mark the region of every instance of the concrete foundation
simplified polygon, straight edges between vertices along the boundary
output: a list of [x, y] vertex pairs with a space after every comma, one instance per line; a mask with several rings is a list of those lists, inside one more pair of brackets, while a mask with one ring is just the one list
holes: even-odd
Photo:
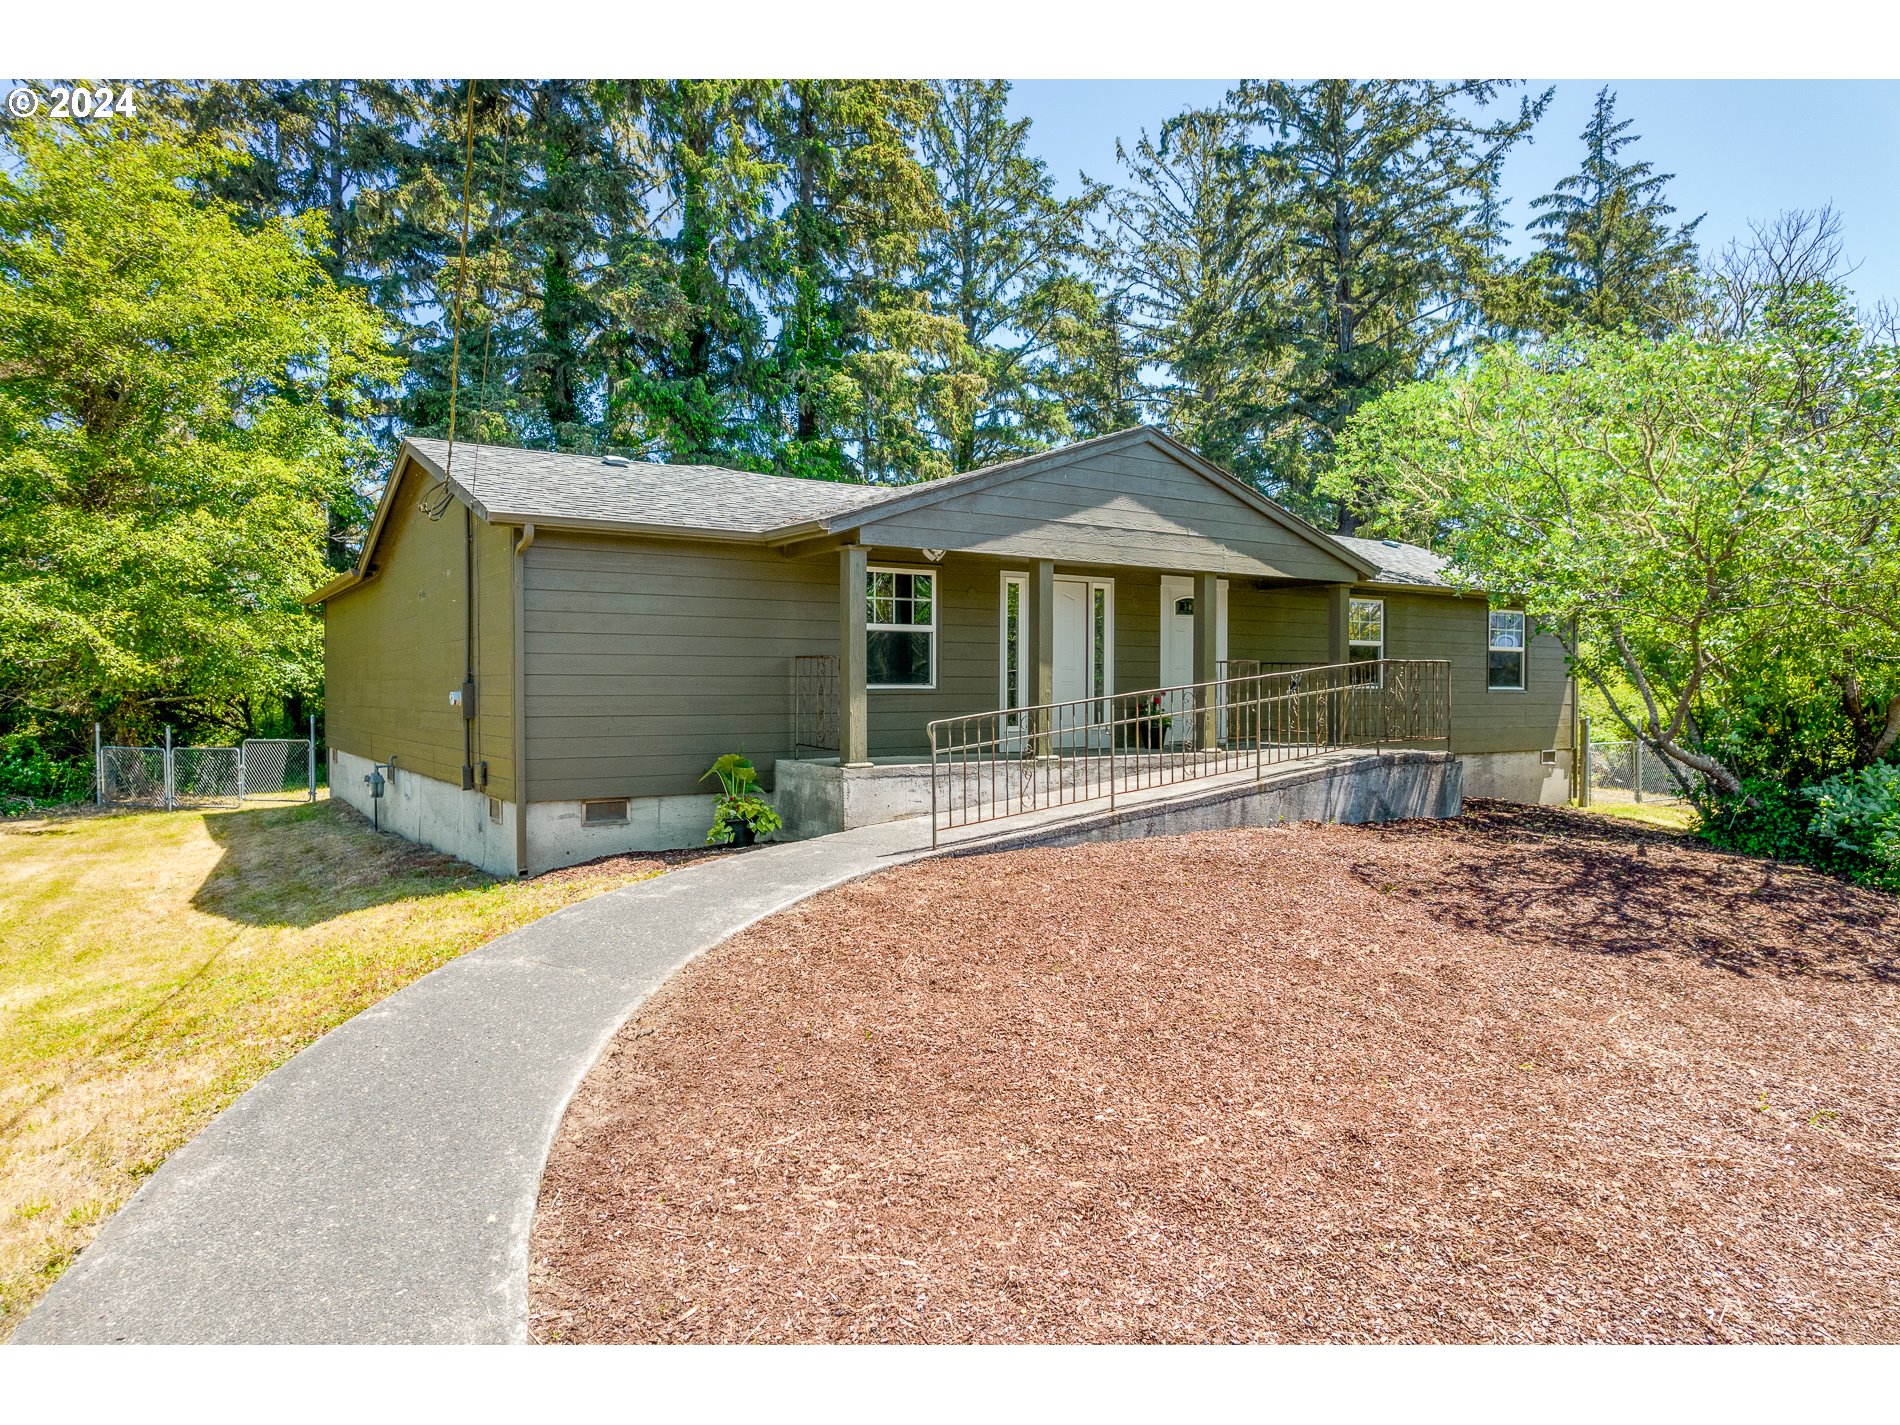
[[581, 802], [531, 802], [528, 809], [526, 874], [535, 874], [605, 856], [637, 852], [684, 849], [705, 845], [715, 803], [714, 795], [630, 798], [625, 824], [583, 825]]
[[1569, 749], [1560, 749], [1555, 763], [1546, 764], [1539, 752], [1520, 752], [1459, 755], [1464, 767], [1464, 794], [1469, 797], [1495, 799], [1543, 805], [1568, 805], [1574, 793], [1571, 766], [1575, 758]]
[[471, 863], [494, 875], [515, 875], [514, 804], [500, 803], [501, 820], [490, 820], [488, 796], [479, 790], [470, 791], [402, 768], [399, 762], [386, 781], [384, 795], [374, 806], [365, 779], [373, 768], [372, 760], [332, 748], [330, 756], [330, 795], [340, 798], [390, 832]]

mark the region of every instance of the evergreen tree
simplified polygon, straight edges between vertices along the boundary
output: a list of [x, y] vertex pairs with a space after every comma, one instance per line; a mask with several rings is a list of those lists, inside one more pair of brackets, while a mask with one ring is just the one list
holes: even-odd
[[1648, 335], [1661, 335], [1686, 319], [1693, 301], [1698, 254], [1694, 234], [1702, 218], [1675, 227], [1667, 220], [1677, 211], [1664, 200], [1665, 187], [1674, 174], [1657, 174], [1647, 162], [1620, 160], [1622, 152], [1640, 141], [1628, 119], [1616, 119], [1616, 94], [1606, 86], [1597, 94], [1592, 115], [1581, 135], [1586, 154], [1580, 170], [1560, 180], [1551, 192], [1531, 201], [1539, 215], [1528, 226], [1540, 239], [1541, 249], [1523, 266], [1511, 319], [1521, 328], [1550, 334], [1577, 326], [1606, 331], [1627, 327]]
[[924, 473], [931, 398], [943, 394], [930, 368], [961, 365], [955, 333], [938, 324], [916, 290], [916, 268], [924, 236], [941, 219], [935, 189], [913, 146], [926, 112], [929, 88], [918, 81], [862, 80], [830, 81], [796, 80], [775, 87], [768, 122], [785, 198], [778, 220], [778, 261], [768, 273], [779, 323], [776, 364], [787, 416], [777, 462], [786, 472], [834, 479], [857, 473], [898, 477]]
[[1114, 339], [1125, 360], [1156, 371], [1141, 393], [1142, 411], [1200, 454], [1242, 476], [1260, 476], [1259, 440], [1275, 355], [1269, 316], [1286, 297], [1279, 287], [1283, 261], [1269, 206], [1255, 188], [1257, 174], [1245, 161], [1246, 125], [1229, 109], [1185, 113], [1166, 124], [1155, 139], [1142, 134], [1132, 150], [1116, 146], [1126, 178], [1108, 199], [1102, 258], [1113, 274], [1105, 311], [1125, 323], [1126, 336]]
[[778, 437], [768, 422], [774, 377], [766, 347], [761, 287], [774, 239], [772, 193], [779, 174], [769, 152], [772, 87], [762, 81], [662, 81], [639, 87], [644, 134], [660, 184], [647, 216], [649, 230], [622, 244], [617, 260], [621, 280], [613, 304], [620, 322], [608, 412], [611, 439], [652, 457], [763, 468], [771, 464]]
[[1330, 502], [1316, 491], [1339, 433], [1357, 409], [1383, 392], [1441, 369], [1457, 352], [1472, 320], [1471, 296], [1497, 261], [1498, 179], [1506, 153], [1529, 134], [1550, 93], [1523, 99], [1512, 114], [1492, 120], [1482, 114], [1506, 86], [1494, 81], [1245, 81], [1228, 98], [1234, 122], [1257, 127], [1260, 138], [1247, 149], [1251, 194], [1266, 209], [1257, 224], [1271, 232], [1289, 286], [1268, 314], [1272, 341], [1257, 348], [1285, 353], [1264, 420], [1271, 440], [1272, 493], [1347, 534], [1357, 527], [1368, 491]]
[[920, 284], [937, 311], [954, 316], [963, 330], [968, 360], [970, 415], [947, 434], [953, 468], [964, 471], [1045, 447], [1075, 434], [1064, 378], [1077, 361], [1101, 355], [1090, 336], [1102, 316], [1098, 295], [1078, 268], [1086, 245], [1088, 217], [1102, 199], [1098, 184], [1072, 200], [1059, 199], [1048, 166], [1029, 151], [1029, 119], [1010, 119], [1007, 81], [952, 80], [934, 83], [921, 143], [943, 206], [943, 222], [925, 241]]

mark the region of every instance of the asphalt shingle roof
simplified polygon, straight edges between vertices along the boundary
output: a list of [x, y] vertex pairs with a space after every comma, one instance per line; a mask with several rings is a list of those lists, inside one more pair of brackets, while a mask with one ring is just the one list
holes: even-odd
[[[895, 488], [764, 474], [703, 465], [642, 463], [608, 464], [598, 457], [457, 442], [451, 476], [494, 520], [509, 517], [757, 534], [844, 511], [902, 492]], [[446, 441], [411, 437], [408, 443], [440, 472], [447, 456]]]
[[1422, 547], [1401, 542], [1334, 535], [1333, 539], [1377, 567], [1376, 583], [1409, 584], [1432, 587], [1450, 587], [1452, 582], [1443, 575], [1449, 560]]
[[[606, 463], [602, 457], [463, 443], [456, 445], [452, 477], [493, 520], [521, 519], [749, 535], [759, 535], [917, 494], [918, 486], [891, 486], [790, 477], [703, 465], [636, 462]], [[1377, 582], [1448, 588], [1443, 573], [1447, 560], [1421, 547], [1381, 540], [1335, 536], [1313, 531], [1319, 541], [1331, 539], [1377, 568]], [[406, 442], [440, 472], [449, 453], [443, 440], [412, 437]], [[992, 467], [934, 483], [938, 490], [1008, 467]]]

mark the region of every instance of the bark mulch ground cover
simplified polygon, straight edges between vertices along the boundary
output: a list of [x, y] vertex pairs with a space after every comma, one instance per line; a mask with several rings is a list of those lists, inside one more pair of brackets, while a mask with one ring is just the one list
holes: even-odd
[[533, 1237], [533, 1332], [545, 1341], [1900, 1341], [1900, 900], [1782, 865], [1714, 853], [1681, 836], [1570, 812], [1475, 803], [1460, 821], [1365, 828], [1306, 826], [926, 862], [831, 892], [755, 927], [680, 974], [625, 1028], [579, 1092], [551, 1159]]

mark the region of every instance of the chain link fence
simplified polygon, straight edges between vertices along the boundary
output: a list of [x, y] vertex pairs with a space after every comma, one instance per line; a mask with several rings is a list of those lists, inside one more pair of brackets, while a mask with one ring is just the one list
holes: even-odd
[[178, 807], [239, 806], [248, 801], [302, 801], [315, 799], [317, 743], [313, 732], [307, 739], [248, 739], [236, 746], [116, 746], [103, 744], [95, 733], [96, 797], [99, 804], [171, 809]]
[[1699, 781], [1699, 775], [1680, 768], [1674, 770], [1646, 743], [1633, 740], [1607, 741], [1590, 742], [1590, 791], [1593, 799], [1607, 801], [1646, 802], [1661, 804], [1687, 804], [1678, 772], [1694, 787]]

